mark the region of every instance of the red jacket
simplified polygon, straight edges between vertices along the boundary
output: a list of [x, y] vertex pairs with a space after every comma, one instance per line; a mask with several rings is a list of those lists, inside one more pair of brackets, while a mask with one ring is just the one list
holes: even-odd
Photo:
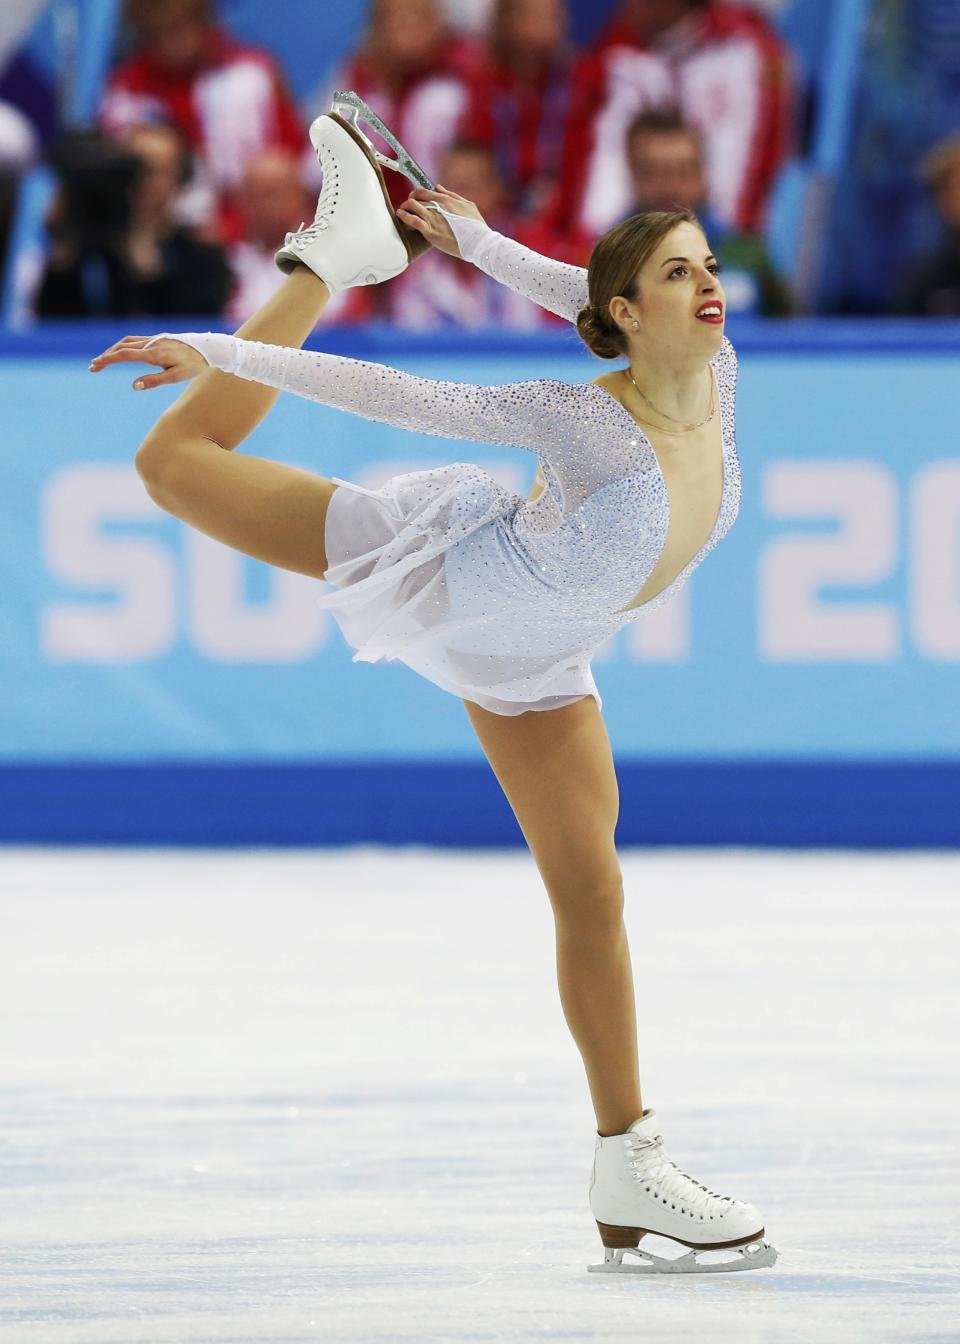
[[674, 107], [700, 131], [704, 145], [712, 211], [723, 224], [747, 232], [761, 231], [766, 203], [775, 174], [793, 149], [794, 130], [793, 84], [789, 52], [771, 26], [754, 9], [718, 0], [699, 15], [693, 15], [653, 45], [638, 42], [623, 19], [613, 19], [577, 66], [563, 158], [563, 172], [549, 210], [549, 219], [558, 230], [574, 227], [595, 238], [623, 217], [634, 200], [626, 160], [625, 135], [630, 122], [640, 111]]
[[[367, 56], [362, 51], [349, 58], [337, 74], [336, 87], [354, 90], [370, 105], [429, 176], [436, 181], [441, 156], [454, 139], [467, 104], [469, 74], [478, 62], [478, 45], [470, 39], [451, 37], [431, 64], [410, 77], [399, 89], [388, 88]], [[385, 170], [389, 194], [395, 206], [401, 204], [413, 188], [406, 178]], [[383, 152], [393, 157], [395, 152], [365, 125], [363, 130]]]
[[115, 69], [108, 82], [100, 112], [102, 128], [114, 135], [137, 123], [169, 120], [179, 127], [204, 167], [217, 196], [219, 232], [224, 243], [242, 238], [242, 223], [234, 197], [244, 164], [252, 154], [264, 148], [284, 147], [299, 157], [310, 146], [300, 115], [275, 59], [263, 49], [239, 43], [227, 32], [211, 26], [204, 60], [199, 68], [186, 73], [172, 73], [157, 66], [148, 51], [137, 51]]

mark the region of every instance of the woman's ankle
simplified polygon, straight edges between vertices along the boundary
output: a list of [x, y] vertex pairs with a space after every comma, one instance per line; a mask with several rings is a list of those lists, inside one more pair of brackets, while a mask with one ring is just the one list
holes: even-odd
[[328, 302], [330, 296], [326, 284], [305, 266], [298, 265], [285, 278], [283, 283], [265, 302], [259, 309], [238, 328], [235, 334], [239, 338], [299, 348], [310, 334]]

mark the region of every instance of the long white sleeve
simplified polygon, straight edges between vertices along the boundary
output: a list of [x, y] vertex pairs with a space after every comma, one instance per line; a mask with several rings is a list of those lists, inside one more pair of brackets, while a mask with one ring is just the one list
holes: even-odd
[[451, 227], [462, 256], [494, 279], [569, 321], [575, 322], [579, 312], [588, 302], [587, 270], [548, 258], [491, 229], [483, 222], [452, 213], [440, 207], [440, 211]]
[[184, 342], [200, 352], [211, 366], [245, 379], [263, 383], [366, 418], [433, 435], [518, 447], [535, 451], [551, 446], [559, 406], [569, 399], [570, 385], [554, 380], [537, 380], [489, 386], [422, 378], [385, 365], [328, 354], [248, 340], [223, 333], [164, 333], [151, 339], [166, 337]]

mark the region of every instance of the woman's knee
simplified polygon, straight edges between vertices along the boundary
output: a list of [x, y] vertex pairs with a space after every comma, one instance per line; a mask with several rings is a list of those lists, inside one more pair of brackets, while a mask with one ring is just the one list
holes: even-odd
[[568, 868], [544, 874], [544, 880], [552, 907], [557, 920], [567, 923], [579, 923], [598, 929], [617, 925], [622, 921], [624, 912], [624, 895], [622, 873], [616, 860], [605, 864]]

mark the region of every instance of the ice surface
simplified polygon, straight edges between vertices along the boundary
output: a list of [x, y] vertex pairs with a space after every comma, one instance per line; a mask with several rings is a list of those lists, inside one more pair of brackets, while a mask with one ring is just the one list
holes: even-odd
[[780, 1261], [750, 1274], [649, 1278], [587, 1274], [603, 1253], [586, 1198], [595, 1124], [580, 1058], [563, 1022], [555, 980], [552, 913], [527, 853], [438, 852], [412, 848], [306, 852], [0, 851], [0, 1340], [44, 1344], [447, 1341], [736, 1341], [740, 1344], [926, 1343], [959, 1339], [957, 972], [960, 854], [623, 849], [628, 925], [637, 986], [643, 1098], [663, 1124], [668, 1155], [707, 1186], [759, 1205]]

